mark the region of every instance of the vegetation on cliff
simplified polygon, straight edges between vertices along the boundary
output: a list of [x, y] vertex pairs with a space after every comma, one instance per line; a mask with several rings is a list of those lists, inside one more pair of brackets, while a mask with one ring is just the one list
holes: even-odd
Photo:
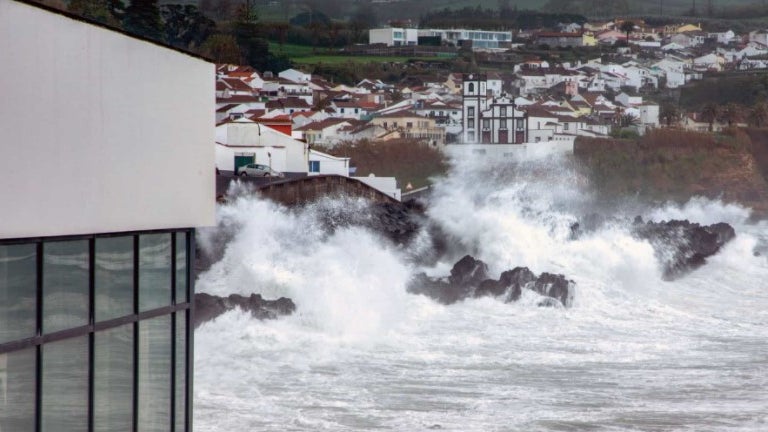
[[378, 176], [393, 176], [397, 178], [400, 188], [405, 189], [409, 183], [414, 189], [431, 184], [430, 178], [443, 175], [447, 172], [448, 164], [447, 157], [439, 150], [411, 139], [397, 139], [384, 142], [373, 142], [366, 140], [345, 142], [326, 150], [320, 149], [336, 156], [351, 157], [352, 164], [357, 168], [355, 176], [367, 176], [371, 174]]
[[[600, 196], [609, 199], [630, 196], [649, 201], [675, 200], [684, 201], [695, 195], [721, 199], [727, 202], [737, 202], [753, 208], [757, 213], [768, 214], [768, 184], [752, 151], [759, 146], [753, 143], [749, 134], [739, 129], [731, 129], [719, 135], [664, 129], [652, 131], [640, 138], [633, 140], [578, 138], [574, 151], [593, 187]], [[768, 132], [761, 135], [768, 138]], [[753, 132], [756, 138], [759, 132]]]

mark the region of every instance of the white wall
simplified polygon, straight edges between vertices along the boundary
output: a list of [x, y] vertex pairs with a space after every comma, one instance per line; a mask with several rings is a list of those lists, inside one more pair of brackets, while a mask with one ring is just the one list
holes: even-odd
[[382, 177], [368, 176], [366, 177], [352, 177], [352, 178], [360, 181], [373, 188], [378, 190], [383, 193], [388, 195], [399, 201], [401, 200], [401, 190], [396, 187], [396, 177]]
[[492, 159], [509, 158], [512, 160], [530, 160], [566, 154], [572, 154], [575, 140], [575, 136], [556, 135], [553, 141], [549, 141], [536, 143], [516, 144], [450, 144], [446, 145], [446, 152], [452, 158], [461, 160], [467, 158], [487, 157]]
[[234, 160], [236, 155], [243, 154], [254, 155], [254, 163], [266, 165], [277, 171], [282, 172], [286, 171], [286, 147], [230, 147], [217, 143], [216, 146], [216, 168], [226, 171], [234, 171]]
[[330, 155], [314, 150], [310, 150], [309, 161], [318, 161], [320, 165], [320, 172], [309, 172], [308, 175], [338, 175], [346, 177], [349, 177], [349, 158], [343, 158]]
[[[215, 221], [214, 149], [212, 145], [215, 107], [215, 69], [213, 64], [178, 52], [11, 0], [0, 0], [0, 186], [0, 238], [78, 234], [212, 225]], [[45, 106], [47, 115], [40, 115], [39, 106]]]
[[[257, 163], [267, 163], [258, 157], [261, 153], [265, 155], [272, 149], [281, 148], [285, 150], [281, 157], [272, 152], [272, 167], [279, 171], [300, 173], [308, 171], [306, 144], [273, 129], [248, 120], [238, 120], [221, 125], [216, 128], [216, 142], [222, 144], [260, 150], [257, 154]], [[217, 165], [220, 170], [229, 170], [228, 165]], [[217, 164], [223, 161], [217, 152]], [[240, 149], [238, 151], [252, 151]], [[210, 140], [209, 145], [214, 141]], [[233, 166], [233, 160], [230, 165]]]

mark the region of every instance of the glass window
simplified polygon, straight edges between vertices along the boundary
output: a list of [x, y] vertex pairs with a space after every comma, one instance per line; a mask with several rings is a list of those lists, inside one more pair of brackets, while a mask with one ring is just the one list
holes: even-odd
[[133, 324], [128, 324], [108, 330], [97, 332], [94, 337], [94, 432], [129, 431], [133, 429]]
[[43, 332], [48, 333], [88, 324], [89, 286], [89, 249], [87, 240], [48, 242], [43, 244]]
[[36, 373], [36, 348], [30, 348], [0, 355], [0, 431], [31, 432], [35, 430], [35, 403]]
[[37, 283], [36, 244], [14, 245], [0, 246], [0, 343], [31, 337], [36, 334], [36, 303]]
[[187, 302], [187, 282], [188, 278], [187, 265], [187, 233], [183, 232], [177, 232], [176, 237], [176, 303], [182, 303]]
[[139, 310], [144, 311], [170, 305], [171, 297], [171, 233], [151, 234], [140, 236], [139, 245]]
[[502, 129], [507, 129], [507, 119], [500, 119], [499, 122], [499, 128]]
[[185, 430], [186, 420], [185, 416], [186, 400], [186, 332], [187, 312], [178, 312], [176, 315], [176, 354], [175, 375], [175, 415], [176, 431], [181, 432]]
[[505, 106], [501, 106], [503, 107], [500, 107], [500, 115], [501, 117], [505, 117], [507, 115], [507, 111]]
[[46, 432], [79, 432], [86, 431], [88, 427], [88, 345], [88, 335], [45, 344], [42, 348], [42, 380], [41, 431]]
[[474, 116], [475, 112], [475, 108], [473, 107], [468, 107], [468, 116], [470, 117]]
[[139, 366], [138, 393], [138, 432], [165, 432], [170, 428], [171, 384], [171, 327], [170, 314], [139, 322]]
[[485, 129], [491, 128], [490, 127], [490, 120], [488, 119], [483, 119], [482, 123], [482, 127]]
[[95, 321], [102, 321], [128, 315], [133, 313], [133, 263], [134, 259], [133, 246], [133, 237], [128, 236], [124, 237], [104, 238], [96, 238], [95, 244]]

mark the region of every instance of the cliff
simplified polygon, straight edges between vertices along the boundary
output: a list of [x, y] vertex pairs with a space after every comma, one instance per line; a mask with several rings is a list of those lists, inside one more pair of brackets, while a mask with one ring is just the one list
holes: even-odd
[[647, 201], [671, 200], [682, 202], [694, 196], [703, 196], [741, 204], [753, 208], [757, 217], [768, 217], [768, 130], [732, 130], [719, 135], [672, 130], [656, 130], [637, 140], [598, 139], [578, 137], [573, 153], [600, 197], [608, 200], [623, 196], [634, 196]]

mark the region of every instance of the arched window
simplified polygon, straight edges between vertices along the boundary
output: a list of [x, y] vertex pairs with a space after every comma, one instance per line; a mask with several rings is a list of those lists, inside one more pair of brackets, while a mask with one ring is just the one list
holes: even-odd
[[474, 92], [474, 83], [469, 83], [468, 90], [470, 93]]

